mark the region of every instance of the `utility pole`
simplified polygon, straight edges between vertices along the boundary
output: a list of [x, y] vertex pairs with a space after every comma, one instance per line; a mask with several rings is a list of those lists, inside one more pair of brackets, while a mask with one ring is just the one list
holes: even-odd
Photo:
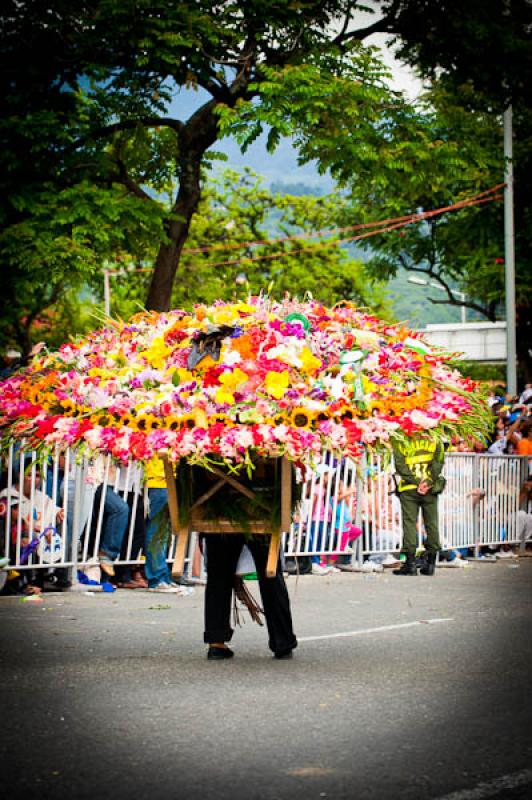
[[510, 105], [504, 110], [504, 149], [505, 167], [504, 178], [505, 182], [504, 197], [504, 231], [505, 253], [505, 293], [506, 315], [507, 367], [506, 391], [514, 396], [517, 392], [516, 326], [515, 295], [515, 263], [514, 230], [513, 187], [513, 153], [512, 106]]

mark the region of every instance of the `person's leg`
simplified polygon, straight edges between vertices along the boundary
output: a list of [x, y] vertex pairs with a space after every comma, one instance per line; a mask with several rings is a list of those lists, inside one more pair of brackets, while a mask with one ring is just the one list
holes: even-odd
[[421, 505], [424, 524], [427, 536], [426, 545], [426, 549], [428, 553], [437, 555], [441, 548], [439, 535], [438, 512], [438, 495], [434, 495], [429, 493], [423, 497]]
[[204, 642], [208, 644], [220, 644], [231, 640], [233, 633], [230, 623], [231, 603], [236, 566], [244, 541], [243, 535], [233, 534], [224, 535], [214, 534], [204, 536], [204, 544], [207, 556], [207, 583], [205, 591], [205, 619]]
[[278, 656], [290, 653], [298, 645], [293, 630], [289, 597], [281, 568], [280, 559], [278, 560], [276, 575], [272, 578], [266, 577], [266, 569], [270, 537], [261, 536], [250, 539], [247, 543], [255, 562], [269, 637], [269, 648]]
[[[309, 533], [310, 539], [310, 546], [312, 550], [320, 550], [322, 546], [323, 535], [325, 523], [322, 521], [313, 520], [310, 525]], [[320, 564], [321, 556], [318, 554], [310, 556], [312, 564]]]
[[526, 544], [532, 537], [532, 515], [523, 510], [519, 510], [517, 516], [518, 539], [519, 539], [521, 553], [525, 552], [526, 548]]
[[109, 487], [107, 487], [104, 499], [104, 523], [100, 543], [100, 547], [106, 554], [115, 559], [120, 555], [121, 549], [125, 536], [129, 515], [129, 509], [125, 500]]
[[[126, 526], [126, 533], [123, 538], [120, 553], [120, 561], [130, 560], [134, 561], [138, 559], [140, 551], [145, 548], [145, 516], [143, 498], [139, 495], [135, 503], [135, 494], [131, 491], [127, 496], [128, 520], [129, 522], [134, 512], [131, 535], [131, 545], [129, 549], [129, 533], [131, 526]], [[147, 588], [148, 585], [137, 565], [126, 564], [116, 567], [117, 581], [126, 588]], [[130, 551], [128, 560], [128, 549]]]
[[[423, 497], [421, 505], [424, 524], [427, 536], [426, 539], [426, 550], [424, 562], [420, 569], [420, 575], [433, 576], [435, 572], [436, 561], [440, 546], [438, 519], [438, 495], [433, 495], [429, 493]], [[464, 562], [456, 562], [456, 566]], [[454, 558], [456, 558], [456, 552], [454, 552]]]
[[408, 490], [399, 495], [401, 505], [403, 534], [402, 551], [406, 556], [406, 562], [398, 569], [392, 571], [396, 575], [417, 575], [417, 569], [415, 557], [417, 546], [417, 524], [420, 495], [417, 492]]
[[170, 576], [166, 556], [168, 544], [168, 527], [169, 521], [167, 512], [168, 502], [168, 493], [166, 488], [152, 488], [148, 490], [149, 504], [149, 513], [146, 524], [145, 553], [145, 572], [149, 587], [153, 588], [162, 583], [170, 583]]

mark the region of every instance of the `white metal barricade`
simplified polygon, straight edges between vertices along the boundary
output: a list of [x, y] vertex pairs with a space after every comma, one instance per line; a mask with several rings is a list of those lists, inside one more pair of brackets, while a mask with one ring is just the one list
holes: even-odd
[[[106, 503], [110, 498], [121, 505], [128, 520], [118, 565], [142, 563], [143, 553], [134, 551], [136, 514], [145, 515], [145, 495], [142, 471], [136, 463], [116, 468], [108, 456], [90, 462], [67, 449], [41, 464], [34, 453], [25, 453], [11, 446], [2, 470], [2, 489], [0, 493], [0, 557], [9, 558], [9, 568], [46, 570], [83, 567], [98, 562], [107, 520]], [[367, 555], [399, 551], [402, 537], [400, 504], [394, 490], [393, 463], [381, 456], [365, 457], [357, 464], [347, 458], [338, 462], [329, 454], [324, 454], [321, 467], [303, 484], [301, 498], [290, 529], [282, 538], [285, 555], [330, 555], [354, 551], [359, 560]], [[519, 542], [519, 491], [530, 469], [530, 459], [525, 457], [451, 452], [446, 458], [444, 472], [448, 481], [439, 504], [441, 538], [444, 549], [477, 547]], [[198, 535], [191, 534], [185, 568], [190, 569]], [[173, 560], [175, 542], [172, 536], [167, 553], [168, 562]], [[423, 545], [423, 531], [420, 525], [419, 546]]]

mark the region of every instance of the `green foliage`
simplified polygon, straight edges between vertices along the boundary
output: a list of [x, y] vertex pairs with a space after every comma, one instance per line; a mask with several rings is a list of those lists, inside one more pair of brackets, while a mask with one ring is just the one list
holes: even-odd
[[[367, 276], [360, 261], [352, 258], [333, 236], [308, 237], [317, 231], [335, 228], [338, 215], [344, 201], [339, 195], [320, 197], [305, 195], [296, 197], [267, 190], [257, 176], [247, 170], [241, 173], [226, 169], [217, 179], [206, 182], [202, 200], [192, 222], [187, 245], [182, 255], [181, 278], [173, 287], [172, 307], [188, 307], [197, 302], [208, 302], [259, 293], [271, 284], [271, 292], [280, 297], [286, 292], [301, 297], [307, 292], [332, 305], [342, 299], [350, 299], [360, 305], [369, 306], [377, 313], [389, 314], [379, 282]], [[148, 276], [135, 270], [135, 265], [131, 264], [112, 278], [112, 313], [125, 317], [137, 310], [146, 287]]]
[[405, 0], [395, 4], [388, 2], [387, 6], [397, 6], [393, 27], [394, 38], [400, 57], [406, 60], [422, 75], [431, 79], [442, 75], [455, 88], [468, 84], [474, 89], [471, 98], [476, 106], [486, 100], [501, 111], [508, 102], [529, 104], [532, 70], [532, 43], [530, 37], [532, 21], [532, 8], [529, 0], [468, 0], [467, 4], [459, 0]]
[[138, 198], [130, 196], [120, 187], [102, 188], [85, 181], [55, 192], [54, 187], [46, 185], [31, 198], [18, 198], [19, 219], [0, 232], [0, 261], [2, 269], [4, 308], [0, 322], [0, 346], [14, 345], [27, 352], [36, 338], [47, 338], [47, 331], [56, 341], [58, 330], [65, 330], [45, 322], [57, 317], [74, 322], [73, 333], [86, 329], [85, 321], [76, 322], [70, 310], [83, 287], [94, 285], [98, 292], [102, 289], [102, 267], [106, 259], [119, 257], [124, 253], [135, 252], [139, 258], [153, 253], [153, 242], [162, 239], [161, 210], [157, 203], [146, 204]]
[[468, 377], [476, 381], [489, 382], [494, 382], [504, 386], [506, 385], [506, 364], [492, 364], [480, 362], [463, 361], [456, 362], [456, 367], [463, 376]]

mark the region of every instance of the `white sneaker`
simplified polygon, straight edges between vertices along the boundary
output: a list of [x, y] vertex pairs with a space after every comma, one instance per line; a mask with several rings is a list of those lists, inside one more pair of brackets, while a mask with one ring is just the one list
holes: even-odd
[[378, 573], [383, 572], [384, 569], [382, 564], [374, 562], [368, 560], [363, 563], [361, 567], [361, 571], [365, 573], [374, 573], [372, 572]]
[[330, 574], [331, 570], [329, 567], [324, 567], [319, 564], [313, 562], [311, 572], [314, 575], [325, 575]]
[[456, 567], [461, 568], [463, 568], [468, 567], [469, 563], [468, 561], [462, 558], [457, 558], [452, 562], [451, 563], [456, 565]]
[[496, 559], [503, 558], [514, 558], [516, 557], [513, 551], [509, 550], [507, 551], [501, 550], [495, 554]]
[[398, 565], [401, 564], [401, 561], [393, 556], [391, 553], [387, 553], [382, 563], [383, 567], [393, 567]]
[[180, 592], [180, 588], [176, 586], [172, 586], [164, 582], [162, 582], [154, 587], [149, 587], [148, 590], [149, 592], [166, 593], [176, 593], [176, 594]]

